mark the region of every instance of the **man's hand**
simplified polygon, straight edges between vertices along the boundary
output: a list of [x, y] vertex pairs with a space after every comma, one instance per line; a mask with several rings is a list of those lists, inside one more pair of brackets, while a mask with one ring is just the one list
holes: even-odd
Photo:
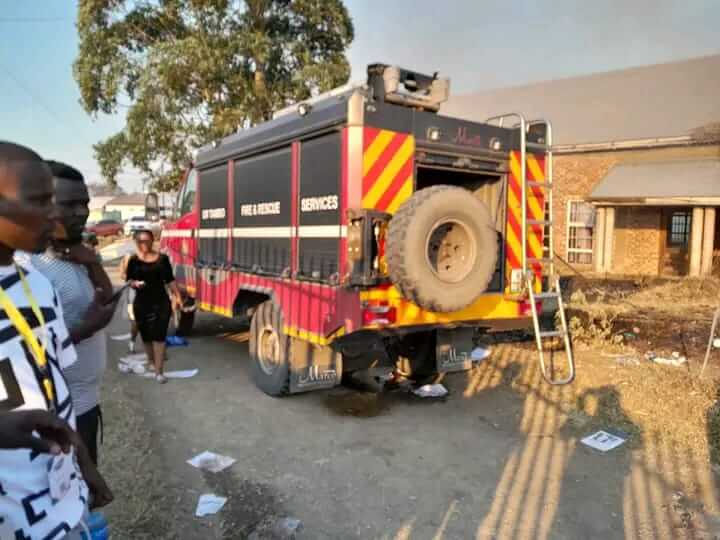
[[144, 281], [133, 280], [129, 282], [130, 287], [137, 290], [142, 288], [146, 285]]
[[77, 432], [71, 430], [71, 443], [75, 447], [78, 464], [83, 477], [88, 486], [91, 496], [90, 510], [107, 505], [114, 500], [114, 496], [109, 487], [93, 462], [84, 443]]
[[112, 319], [119, 300], [119, 298], [109, 303], [104, 303], [104, 296], [100, 291], [96, 291], [96, 295], [84, 314], [83, 319], [80, 325], [70, 330], [71, 340], [76, 344], [90, 337], [98, 331], [106, 327]]
[[112, 319], [119, 299], [106, 303], [103, 300], [103, 294], [99, 291], [97, 291], [92, 303], [88, 307], [84, 316], [84, 320], [91, 323], [94, 322], [94, 324], [96, 331], [106, 327]]
[[[0, 413], [0, 448], [9, 449], [28, 448], [43, 453], [60, 454], [60, 452], [69, 452], [74, 433], [67, 423], [54, 414], [44, 410], [25, 410]], [[40, 437], [33, 436], [33, 432], [37, 432]]]
[[86, 266], [94, 264], [98, 264], [98, 256], [96, 252], [83, 244], [75, 244], [69, 248], [64, 257], [66, 260]]
[[114, 496], [112, 492], [102, 476], [92, 462], [88, 463], [79, 463], [83, 477], [87, 484], [91, 495], [91, 499], [90, 510], [108, 505], [114, 500]]

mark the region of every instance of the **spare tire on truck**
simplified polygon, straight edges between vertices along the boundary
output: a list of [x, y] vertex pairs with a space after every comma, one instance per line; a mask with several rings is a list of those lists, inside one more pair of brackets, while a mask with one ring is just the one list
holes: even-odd
[[390, 279], [404, 297], [425, 309], [437, 312], [450, 312], [460, 310], [472, 304], [487, 288], [495, 271], [498, 253], [497, 235], [488, 208], [469, 191], [459, 187], [444, 185], [437, 185], [417, 191], [402, 204], [389, 222], [386, 245], [386, 258]]

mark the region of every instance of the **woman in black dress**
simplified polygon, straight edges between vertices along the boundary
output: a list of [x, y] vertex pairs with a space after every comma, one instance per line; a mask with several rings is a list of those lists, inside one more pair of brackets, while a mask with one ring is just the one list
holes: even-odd
[[[136, 292], [133, 308], [136, 323], [146, 350], [149, 364], [155, 368], [156, 381], [160, 383], [167, 382], [164, 372], [164, 366], [167, 330], [173, 307], [181, 306], [181, 297], [175, 282], [171, 265], [167, 256], [158, 252], [153, 249], [154, 239], [153, 233], [149, 231], [136, 231], [135, 236], [137, 251], [127, 262], [126, 278], [130, 285]], [[171, 305], [166, 287], [170, 290], [173, 301]]]

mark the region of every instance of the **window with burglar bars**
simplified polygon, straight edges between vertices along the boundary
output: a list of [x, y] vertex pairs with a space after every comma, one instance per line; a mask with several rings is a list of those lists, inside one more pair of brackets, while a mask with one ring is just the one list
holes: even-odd
[[568, 262], [578, 264], [592, 264], [593, 238], [595, 219], [595, 209], [593, 205], [582, 201], [568, 201], [567, 216], [567, 250]]
[[669, 225], [668, 244], [675, 246], [687, 246], [689, 241], [692, 219], [692, 213], [688, 211], [678, 211], [672, 213]]

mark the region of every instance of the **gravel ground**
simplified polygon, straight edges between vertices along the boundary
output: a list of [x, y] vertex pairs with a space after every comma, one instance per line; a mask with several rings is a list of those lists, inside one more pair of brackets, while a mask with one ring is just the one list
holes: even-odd
[[[100, 463], [117, 498], [107, 511], [114, 539], [162, 538], [187, 540], [276, 539], [278, 519], [299, 518], [304, 526], [297, 539], [448, 539], [523, 538], [560, 539], [667, 538], [720, 539], [720, 507], [716, 476], [707, 460], [713, 427], [706, 419], [715, 383], [696, 384], [689, 374], [657, 366], [627, 366], [585, 351], [578, 358], [578, 378], [572, 386], [550, 387], [541, 381], [529, 343], [494, 344], [492, 356], [469, 372], [447, 376], [443, 382], [451, 394], [444, 400], [422, 400], [401, 392], [378, 394], [343, 388], [276, 399], [261, 394], [249, 380], [245, 326], [202, 314], [190, 347], [172, 349], [169, 369], [200, 368], [195, 378], [163, 384], [116, 372], [116, 360], [110, 362], [104, 392], [106, 435]], [[600, 428], [619, 429], [630, 435], [628, 443], [606, 454], [590, 451], [578, 439]], [[235, 457], [239, 462], [220, 474], [202, 474], [184, 462], [204, 449]], [[228, 496], [228, 504], [217, 516], [199, 519], [192, 514], [202, 492]], [[671, 422], [687, 420], [678, 431], [653, 412], [674, 407]], [[111, 359], [125, 353], [125, 343], [110, 342]], [[128, 331], [120, 319], [110, 328], [111, 335]]]

